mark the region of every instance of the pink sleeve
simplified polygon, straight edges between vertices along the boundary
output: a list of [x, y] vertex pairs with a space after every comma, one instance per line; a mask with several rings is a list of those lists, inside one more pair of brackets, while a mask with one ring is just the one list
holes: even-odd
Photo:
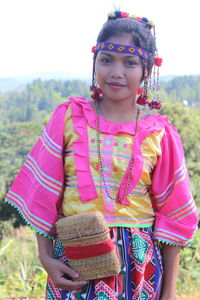
[[58, 218], [58, 211], [63, 191], [64, 174], [63, 163], [64, 124], [66, 110], [70, 102], [67, 102], [57, 107], [46, 126], [32, 150], [29, 154], [21, 169], [6, 196], [5, 201], [6, 201], [16, 208], [28, 225], [35, 229], [39, 233], [50, 238], [55, 238], [55, 223]]
[[198, 219], [198, 213], [191, 193], [188, 172], [186, 167], [181, 139], [176, 129], [170, 123], [166, 123], [165, 132], [161, 144], [161, 155], [160, 155], [153, 175], [152, 188], [152, 197], [153, 203], [156, 213], [156, 218], [154, 231], [155, 239], [161, 242], [173, 245], [177, 245], [184, 247], [188, 245], [197, 227]]

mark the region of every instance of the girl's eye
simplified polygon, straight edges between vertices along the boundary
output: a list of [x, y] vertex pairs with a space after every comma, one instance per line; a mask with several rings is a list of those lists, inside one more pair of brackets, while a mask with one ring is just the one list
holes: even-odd
[[112, 61], [108, 58], [103, 58], [102, 57], [101, 62], [105, 64], [108, 64]]
[[133, 66], [138, 64], [133, 60], [129, 60], [125, 63], [129, 66]]

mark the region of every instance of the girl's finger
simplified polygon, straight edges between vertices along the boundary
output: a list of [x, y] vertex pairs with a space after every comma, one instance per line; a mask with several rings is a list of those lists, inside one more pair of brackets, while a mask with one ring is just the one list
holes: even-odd
[[68, 279], [74, 279], [78, 278], [79, 274], [78, 276], [78, 273], [66, 265], [64, 264], [62, 264], [60, 269], [63, 273], [65, 278]]

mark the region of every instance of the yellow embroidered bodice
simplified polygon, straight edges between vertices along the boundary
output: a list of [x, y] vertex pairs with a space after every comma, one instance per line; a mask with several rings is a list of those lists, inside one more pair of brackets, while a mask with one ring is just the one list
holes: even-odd
[[[152, 226], [155, 216], [150, 197], [148, 192], [151, 184], [151, 176], [161, 150], [160, 143], [164, 133], [164, 129], [150, 134], [141, 142], [140, 151], [136, 158], [138, 162], [143, 164], [142, 171], [138, 181], [127, 197], [129, 204], [128, 206], [110, 199], [107, 194], [100, 177], [97, 146], [96, 129], [91, 126], [87, 119], [87, 114], [91, 113], [95, 114], [92, 108], [87, 106], [87, 112], [84, 120], [80, 118], [80, 124], [83, 120], [85, 123], [81, 125], [83, 129], [83, 133], [80, 139], [81, 131], [78, 133], [75, 127], [79, 125], [74, 126], [76, 120], [72, 116], [72, 106], [68, 108], [65, 121], [65, 156], [64, 160], [65, 168], [65, 185], [64, 196], [62, 204], [62, 212], [67, 216], [85, 212], [100, 210], [103, 214], [109, 226], [144, 227]], [[100, 141], [103, 164], [104, 175], [108, 191], [112, 197], [116, 197], [118, 193], [120, 185], [124, 177], [133, 149], [134, 135], [123, 131], [114, 134], [101, 131], [100, 136]], [[79, 188], [82, 180], [88, 182], [88, 188], [85, 192], [89, 195], [91, 191], [90, 186], [94, 185], [97, 193], [96, 199], [84, 203], [80, 198]], [[75, 159], [76, 148], [74, 143], [79, 139], [81, 144], [80, 149], [84, 150], [84, 155], [80, 156], [80, 168], [83, 168], [83, 176], [81, 180], [81, 170], [79, 173], [79, 178], [77, 178], [77, 165], [79, 165], [79, 161], [77, 157]], [[116, 124], [106, 120], [100, 117], [100, 126], [108, 123], [112, 132]], [[133, 176], [138, 176], [139, 171], [137, 167], [133, 171]], [[88, 167], [88, 171], [84, 173], [84, 163]], [[135, 127], [135, 124], [127, 123], [127, 128], [131, 126]], [[142, 119], [139, 123], [139, 135], [140, 133], [140, 123]], [[124, 123], [121, 125], [126, 128]], [[122, 196], [124, 194], [122, 189]]]

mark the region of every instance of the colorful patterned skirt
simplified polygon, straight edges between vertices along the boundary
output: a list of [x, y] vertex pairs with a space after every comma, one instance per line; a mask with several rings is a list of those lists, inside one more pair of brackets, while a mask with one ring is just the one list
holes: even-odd
[[[70, 291], [63, 290], [55, 287], [49, 277], [47, 284], [46, 299], [49, 300], [72, 300], [81, 299], [91, 300], [95, 299], [100, 300], [120, 299], [131, 300], [146, 300], [153, 299], [158, 300], [161, 286], [161, 280], [163, 271], [161, 257], [159, 248], [153, 243], [153, 233], [151, 228], [111, 228], [111, 236], [116, 246], [116, 251], [119, 257], [121, 264], [121, 272], [116, 276], [109, 277], [91, 281], [81, 289]], [[54, 256], [66, 264], [67, 261], [62, 244], [57, 240], [55, 244], [54, 252]]]

